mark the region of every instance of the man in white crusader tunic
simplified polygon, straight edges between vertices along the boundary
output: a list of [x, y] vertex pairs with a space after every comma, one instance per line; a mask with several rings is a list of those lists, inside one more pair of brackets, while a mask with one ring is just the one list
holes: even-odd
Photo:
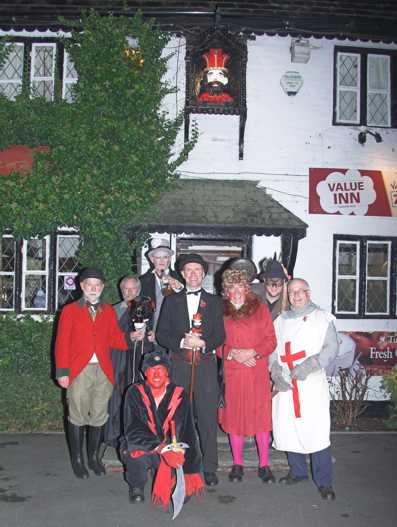
[[310, 291], [308, 283], [301, 279], [292, 279], [288, 285], [288, 294], [291, 308], [276, 319], [275, 326], [278, 345], [271, 357], [271, 372], [275, 393], [272, 407], [274, 447], [287, 453], [290, 472], [279, 481], [288, 484], [293, 484], [308, 479], [306, 454], [310, 454], [313, 479], [323, 499], [336, 499], [332, 486], [332, 464], [330, 448], [330, 431], [329, 390], [325, 369], [338, 353], [338, 341], [333, 316], [321, 309], [310, 301]]

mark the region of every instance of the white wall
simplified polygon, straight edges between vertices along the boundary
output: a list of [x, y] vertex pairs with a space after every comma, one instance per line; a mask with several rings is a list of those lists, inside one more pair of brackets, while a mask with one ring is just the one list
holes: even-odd
[[[378, 129], [383, 139], [382, 144], [369, 137], [364, 147], [358, 143], [358, 128], [346, 126], [332, 126], [334, 49], [335, 45], [389, 49], [397, 49], [397, 45], [389, 45], [321, 39], [311, 39], [311, 58], [307, 64], [292, 64], [290, 58], [290, 37], [275, 37], [263, 36], [248, 42], [247, 85], [247, 122], [245, 136], [244, 160], [238, 160], [238, 117], [199, 115], [190, 115], [198, 122], [200, 134], [197, 145], [181, 169], [181, 177], [258, 180], [274, 198], [308, 224], [307, 237], [300, 242], [295, 274], [310, 280], [315, 302], [331, 311], [333, 234], [344, 234], [397, 236], [397, 218], [318, 215], [308, 215], [308, 173], [310, 167], [319, 167], [397, 170], [397, 131], [392, 129]], [[397, 330], [397, 324], [395, 320], [338, 320], [338, 330]], [[280, 85], [280, 79], [285, 71], [299, 71], [305, 81], [297, 96], [287, 96]], [[256, 262], [279, 249], [279, 240], [272, 238], [254, 237], [253, 256]], [[178, 105], [182, 105], [185, 85], [183, 53], [184, 49], [179, 47], [179, 55], [172, 58], [170, 78], [177, 79], [180, 90]], [[176, 112], [175, 96], [169, 107], [171, 111]], [[176, 40], [169, 46], [184, 45], [183, 40]]]

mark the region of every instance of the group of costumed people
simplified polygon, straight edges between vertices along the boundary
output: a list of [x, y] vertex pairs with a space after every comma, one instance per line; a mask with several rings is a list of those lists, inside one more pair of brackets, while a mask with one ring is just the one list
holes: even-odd
[[[325, 368], [336, 355], [338, 347], [333, 317], [311, 302], [309, 285], [302, 279], [289, 280], [285, 270], [275, 259], [268, 263], [264, 294], [256, 294], [251, 262], [229, 266], [222, 274], [222, 299], [205, 291], [201, 284], [209, 267], [200, 255], [184, 255], [180, 269], [185, 285], [173, 278], [171, 295], [163, 299], [158, 293], [156, 321], [145, 337], [123, 320], [129, 302], [120, 303], [115, 310], [99, 301], [104, 285], [102, 271], [90, 268], [81, 274], [82, 299], [65, 307], [61, 315], [56, 344], [57, 380], [66, 389], [69, 410], [68, 433], [73, 471], [78, 478], [88, 477], [82, 455], [83, 429], [88, 426], [88, 467], [98, 475], [105, 473], [99, 450], [108, 416], [106, 404], [117, 394], [118, 430], [118, 446], [132, 503], [144, 502], [149, 470], [153, 474], [152, 500], [167, 509], [172, 501], [175, 518], [190, 496], [203, 493], [204, 486], [218, 485], [217, 470], [216, 422], [228, 435], [234, 462], [227, 477], [232, 482], [241, 482], [244, 476], [243, 450], [245, 437], [255, 437], [259, 459], [257, 476], [264, 483], [272, 483], [276, 480], [269, 466], [270, 433], [273, 429], [273, 447], [287, 452], [290, 471], [279, 482], [293, 484], [308, 479], [306, 455], [311, 457], [313, 479], [324, 499], [334, 499], [330, 441], [329, 396]], [[134, 366], [129, 385], [115, 390], [110, 350], [115, 347], [120, 353], [131, 348], [141, 341], [140, 365]], [[201, 318], [204, 311], [206, 315], [199, 334], [194, 334], [190, 319]], [[217, 361], [222, 371], [222, 389], [219, 397]], [[124, 285], [132, 291], [136, 285], [129, 277]], [[284, 308], [288, 291], [289, 309]], [[95, 386], [99, 377], [101, 384], [100, 391]]]

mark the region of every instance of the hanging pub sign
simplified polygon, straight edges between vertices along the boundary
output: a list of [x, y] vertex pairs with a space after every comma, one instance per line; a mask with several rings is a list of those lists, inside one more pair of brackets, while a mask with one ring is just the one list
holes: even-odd
[[374, 170], [344, 169], [329, 168], [309, 168], [309, 214], [332, 214], [366, 216], [397, 216], [397, 172], [389, 172]]
[[246, 38], [225, 28], [213, 28], [204, 31], [197, 29], [188, 33], [186, 41], [186, 78], [185, 123], [185, 141], [189, 138], [190, 114], [205, 114], [221, 116], [239, 115], [239, 159], [243, 159], [245, 125], [247, 116], [246, 93], [246, 73], [247, 53]]

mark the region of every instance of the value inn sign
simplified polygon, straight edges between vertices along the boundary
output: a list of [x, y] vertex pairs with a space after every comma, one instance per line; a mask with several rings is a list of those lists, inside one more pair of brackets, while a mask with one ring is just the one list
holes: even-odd
[[392, 216], [397, 217], [397, 172], [389, 172], [369, 170], [326, 168], [309, 168], [309, 214], [331, 214], [373, 216]]

